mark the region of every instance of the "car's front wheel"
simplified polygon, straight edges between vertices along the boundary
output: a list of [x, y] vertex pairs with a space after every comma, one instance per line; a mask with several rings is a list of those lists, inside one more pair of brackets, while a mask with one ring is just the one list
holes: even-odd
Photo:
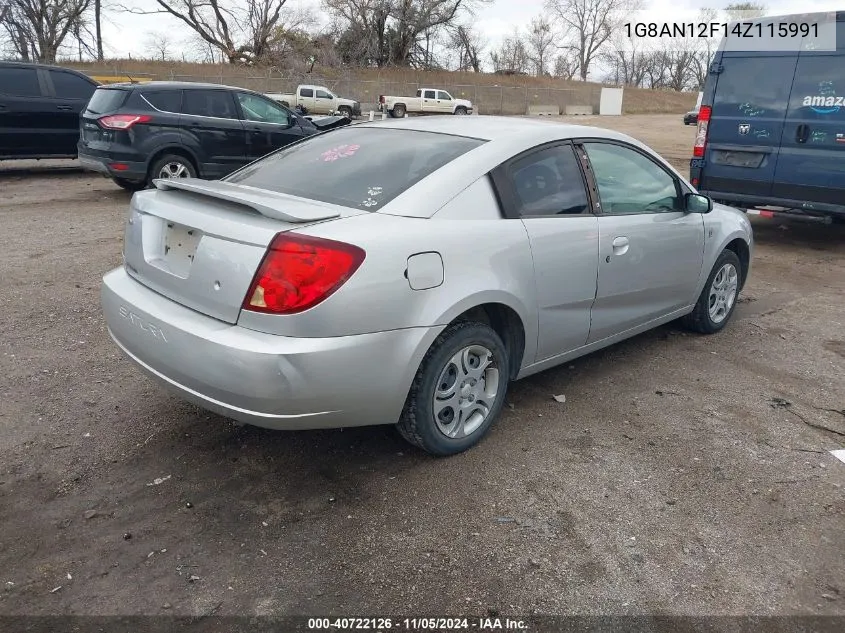
[[457, 322], [446, 328], [437, 338], [423, 360], [410, 390], [398, 427], [401, 434], [407, 441], [434, 455], [445, 456], [463, 452], [480, 441], [500, 414], [507, 391], [509, 358], [502, 340], [494, 330], [485, 324], [473, 322]]
[[726, 249], [721, 253], [713, 267], [693, 311], [684, 317], [684, 324], [691, 329], [706, 334], [716, 333], [724, 328], [732, 315], [737, 302], [742, 271], [741, 263], [737, 255], [733, 251]]

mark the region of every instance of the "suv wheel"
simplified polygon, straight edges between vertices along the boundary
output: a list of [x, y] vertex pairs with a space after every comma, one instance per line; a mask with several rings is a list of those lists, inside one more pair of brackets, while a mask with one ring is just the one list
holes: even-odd
[[115, 177], [111, 179], [119, 186], [127, 191], [134, 192], [140, 191], [146, 188], [147, 184], [146, 181], [134, 181], [125, 179], [123, 178]]
[[166, 154], [158, 159], [153, 165], [150, 171], [150, 180], [158, 179], [185, 178], [195, 178], [197, 175], [196, 170], [190, 160], [181, 155], [173, 154]]

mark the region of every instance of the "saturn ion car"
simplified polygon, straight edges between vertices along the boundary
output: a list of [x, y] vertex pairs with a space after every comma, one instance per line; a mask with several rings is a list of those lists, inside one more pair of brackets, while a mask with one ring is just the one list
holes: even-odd
[[726, 327], [749, 272], [753, 245], [751, 224], [739, 210], [712, 203], [648, 147], [623, 134], [590, 127], [480, 116], [415, 118], [364, 123], [309, 137], [250, 164], [217, 182], [187, 179], [158, 180], [154, 189], [134, 194], [126, 221], [123, 265], [104, 276], [101, 301], [111, 336], [131, 361], [189, 401], [241, 422], [273, 429], [304, 429], [393, 424], [410, 443], [439, 456], [466, 451], [486, 434], [502, 410], [509, 383], [679, 318], [699, 333], [714, 333]]

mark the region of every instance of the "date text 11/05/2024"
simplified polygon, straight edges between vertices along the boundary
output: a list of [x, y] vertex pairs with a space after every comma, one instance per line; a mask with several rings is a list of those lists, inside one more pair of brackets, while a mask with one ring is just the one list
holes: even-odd
[[623, 24], [627, 38], [692, 38], [701, 39], [721, 37], [756, 38], [788, 38], [819, 37], [819, 24], [812, 22], [782, 22], [778, 23], [740, 22], [725, 23], [715, 22], [690, 22], [670, 23], [640, 22], [632, 23]]
[[443, 618], [431, 617], [409, 618], [357, 618], [353, 617], [343, 618], [335, 617], [331, 618], [308, 618], [308, 630], [369, 630], [374, 632], [395, 631], [430, 631], [434, 632], [454, 630], [500, 630], [527, 631], [528, 625], [523, 620], [497, 617], [471, 618]]

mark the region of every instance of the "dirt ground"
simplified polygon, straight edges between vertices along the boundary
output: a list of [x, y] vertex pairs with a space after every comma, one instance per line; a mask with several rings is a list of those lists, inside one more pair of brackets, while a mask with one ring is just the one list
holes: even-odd
[[[151, 383], [122, 356], [106, 334], [97, 297], [102, 274], [120, 263], [121, 233], [129, 196], [109, 181], [65, 164], [0, 163], [0, 595], [0, 615], [89, 614], [301, 614], [326, 615], [591, 614], [780, 615], [845, 613], [845, 465], [828, 452], [845, 444], [845, 229], [768, 220], [754, 221], [757, 245], [752, 274], [732, 323], [718, 336], [697, 336], [671, 325], [512, 385], [503, 417], [479, 447], [449, 460], [430, 458], [400, 441], [391, 428], [278, 433], [236, 425], [180, 401]], [[601, 123], [629, 131], [684, 167], [695, 132], [674, 115], [602, 119]]]

